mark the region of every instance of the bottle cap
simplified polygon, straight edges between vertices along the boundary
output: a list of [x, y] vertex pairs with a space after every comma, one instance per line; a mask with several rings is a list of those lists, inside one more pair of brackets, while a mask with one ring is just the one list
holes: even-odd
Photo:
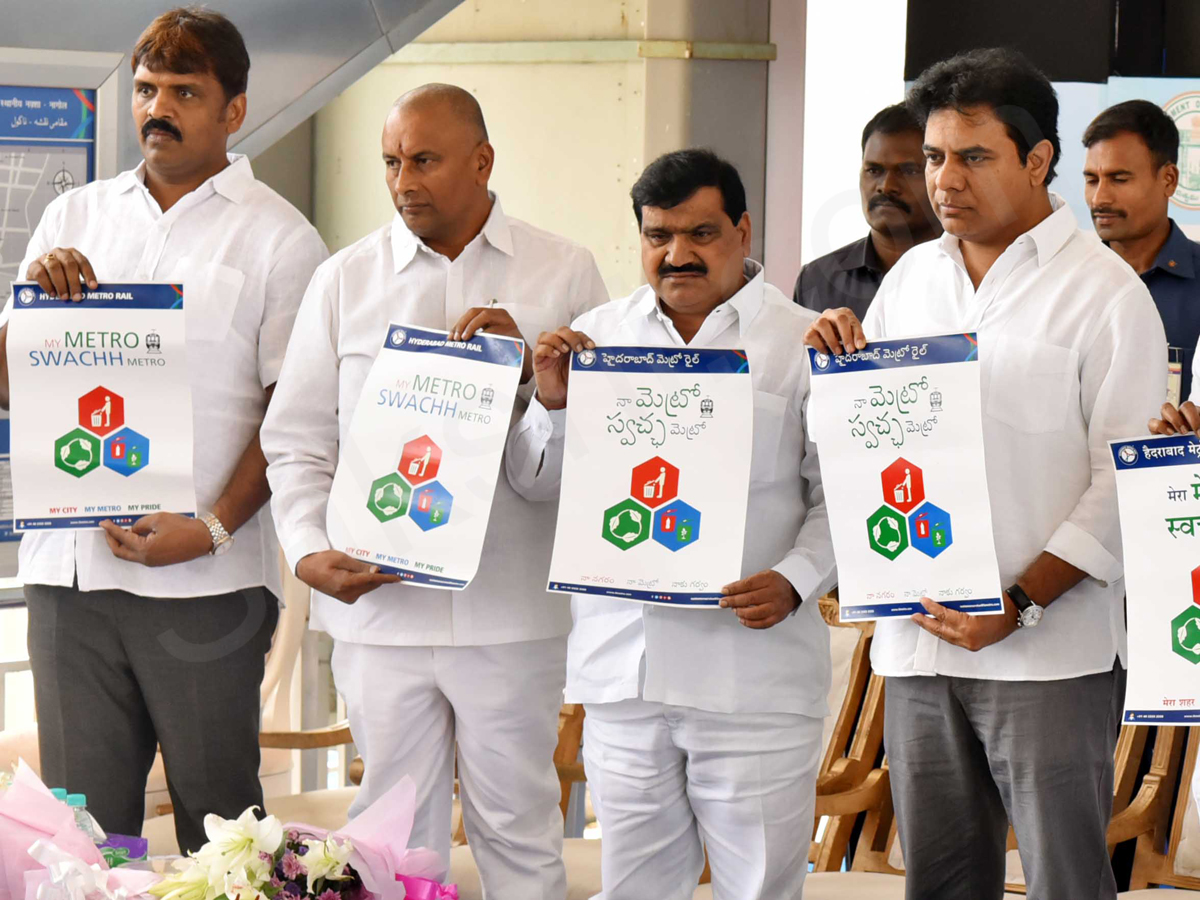
[[52, 795], [58, 800], [65, 802], [68, 795], [65, 788], [56, 787], [51, 789]]
[[77, 793], [75, 794], [67, 794], [66, 801], [69, 806], [74, 808], [79, 807], [86, 807], [87, 801], [86, 795]]

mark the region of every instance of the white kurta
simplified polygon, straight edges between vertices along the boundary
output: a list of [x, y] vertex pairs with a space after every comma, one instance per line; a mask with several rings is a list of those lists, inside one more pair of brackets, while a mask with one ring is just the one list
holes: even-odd
[[[312, 273], [329, 254], [315, 229], [295, 208], [255, 177], [245, 156], [230, 155], [230, 165], [163, 212], [144, 185], [144, 163], [111, 179], [94, 182], [62, 195], [50, 204], [32, 238], [19, 272], [54, 247], [73, 247], [88, 257], [100, 282], [161, 281], [183, 283], [189, 375], [192, 390], [194, 482], [199, 510], [207, 512], [221, 495], [246, 447], [257, 433], [267, 407], [265, 389], [277, 381], [300, 301]], [[207, 556], [171, 566], [152, 568], [114, 558], [101, 532], [32, 532], [21, 539], [19, 578], [24, 582], [70, 587], [77, 576], [80, 591], [118, 589], [149, 597], [189, 597], [219, 594], [264, 585], [279, 597], [278, 545], [266, 506], [236, 531], [233, 548], [219, 557]]]
[[[586, 249], [504, 215], [498, 199], [482, 231], [454, 261], [431, 250], [408, 230], [400, 217], [338, 253], [318, 269], [305, 296], [262, 436], [273, 494], [272, 506], [284, 551], [293, 570], [303, 556], [331, 548], [325, 529], [326, 510], [341, 441], [345, 439], [366, 377], [391, 322], [449, 330], [467, 309], [493, 301], [510, 312], [530, 345], [542, 331], [559, 327], [607, 298], [595, 261]], [[497, 485], [478, 575], [462, 592], [389, 584], [348, 605], [315, 591], [311, 626], [345, 642], [397, 645], [481, 645], [565, 635], [571, 626], [566, 606], [545, 591], [556, 509], [524, 500], [501, 478]], [[522, 414], [525, 400], [519, 399], [513, 417]]]
[[1110, 671], [1118, 655], [1124, 664], [1126, 646], [1122, 553], [1109, 440], [1145, 434], [1147, 420], [1157, 414], [1166, 392], [1166, 341], [1160, 316], [1143, 281], [1092, 233], [1079, 230], [1070, 208], [1052, 193], [1055, 212], [1004, 250], [975, 290], [964, 266], [958, 239], [948, 234], [908, 251], [887, 274], [863, 324], [867, 340], [953, 332], [978, 331], [986, 469], [998, 563], [1004, 587], [1010, 585], [1045, 550], [1084, 571], [1088, 577], [1054, 602], [1036, 628], [1024, 629], [976, 653], [942, 642], [909, 620], [877, 621], [871, 657], [875, 671], [886, 676], [942, 675], [1003, 680], [1055, 680]]

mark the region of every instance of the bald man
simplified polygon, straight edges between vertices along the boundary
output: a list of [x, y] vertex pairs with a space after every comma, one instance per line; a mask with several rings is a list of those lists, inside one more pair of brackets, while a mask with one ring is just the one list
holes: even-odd
[[[478, 575], [467, 589], [457, 592], [403, 584], [332, 548], [325, 529], [327, 504], [342, 441], [389, 322], [444, 329], [466, 341], [479, 330], [534, 340], [608, 299], [594, 259], [586, 249], [505, 215], [498, 198], [487, 189], [495, 157], [477, 101], [457, 86], [428, 85], [400, 97], [385, 121], [382, 144], [386, 181], [398, 213], [389, 224], [336, 254], [318, 269], [305, 295], [262, 436], [277, 528], [290, 566], [314, 591], [311, 626], [334, 637], [333, 670], [365, 768], [364, 784], [350, 812], [356, 815], [407, 773], [418, 788], [418, 807], [411, 844], [449, 853], [455, 746], [465, 829], [489, 900], [562, 900], [565, 896], [559, 786], [552, 760], [565, 676], [566, 636], [571, 626], [570, 605], [544, 591], [557, 510], [522, 500], [502, 477], [497, 484]], [[520, 421], [533, 388], [527, 372], [511, 421]]]

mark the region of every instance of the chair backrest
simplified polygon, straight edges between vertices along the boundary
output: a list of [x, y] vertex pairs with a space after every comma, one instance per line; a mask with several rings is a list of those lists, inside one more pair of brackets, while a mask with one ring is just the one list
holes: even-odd
[[291, 690], [307, 625], [311, 594], [310, 588], [291, 573], [281, 553], [280, 566], [283, 587], [282, 606], [279, 620], [267, 658], [263, 682], [261, 687], [262, 731], [283, 732], [292, 730], [292, 705]]
[[[1200, 891], [1200, 822], [1194, 788], [1197, 754], [1200, 747], [1200, 729], [1160, 727], [1156, 739], [1154, 760], [1138, 795], [1158, 793], [1159, 802], [1153, 813], [1144, 819], [1148, 826], [1138, 835], [1130, 886], [1132, 891], [1154, 885]], [[1186, 736], [1186, 750], [1180, 753]]]

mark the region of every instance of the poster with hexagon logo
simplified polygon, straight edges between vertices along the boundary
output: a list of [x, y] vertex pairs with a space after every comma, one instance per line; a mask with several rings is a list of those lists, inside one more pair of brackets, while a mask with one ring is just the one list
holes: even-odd
[[744, 350], [670, 350], [659, 347], [613, 347], [598, 348], [573, 355], [559, 509], [548, 589], [553, 592], [597, 595], [646, 603], [688, 608], [717, 608], [722, 586], [740, 578], [749, 486], [753, 425], [753, 388]]
[[1123, 550], [1128, 632], [1127, 681], [1124, 722], [1137, 723], [1200, 724], [1200, 439], [1193, 435], [1110, 441], [1116, 484]]
[[455, 590], [465, 589], [477, 572], [524, 357], [524, 341], [480, 332], [469, 341], [450, 341], [446, 332], [391, 323], [363, 387], [346, 439], [342, 444], [327, 512], [327, 532], [333, 547], [419, 586]]
[[981, 412], [979, 352], [974, 333], [871, 342], [865, 350], [835, 357], [809, 349], [812, 383], [807, 423], [818, 448], [825, 499], [838, 566], [840, 615], [844, 622], [904, 616], [923, 611], [923, 596], [968, 614], [997, 614], [1003, 610], [986, 477]]
[[105, 518], [124, 526], [156, 511], [196, 515], [193, 469], [193, 420], [184, 319], [182, 285], [155, 283], [107, 283], [85, 292], [82, 302], [63, 301], [44, 294], [36, 284], [15, 283], [7, 343], [11, 401], [13, 508], [15, 531], [95, 529]]

